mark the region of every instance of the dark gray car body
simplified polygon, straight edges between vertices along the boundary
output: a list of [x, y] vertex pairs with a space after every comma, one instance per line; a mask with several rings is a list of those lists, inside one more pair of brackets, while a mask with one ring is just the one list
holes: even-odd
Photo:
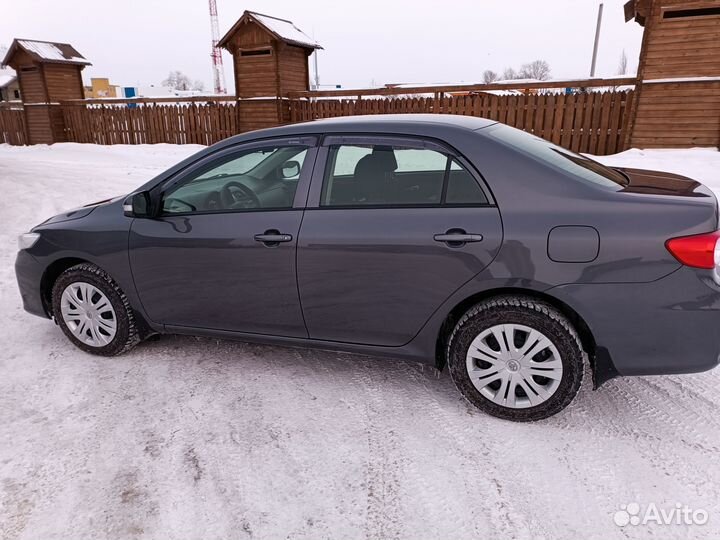
[[[143, 219], [124, 216], [121, 199], [57, 216], [32, 230], [42, 233], [37, 245], [18, 254], [16, 271], [26, 311], [50, 317], [48, 288], [60, 271], [79, 261], [93, 262], [109, 273], [123, 289], [146, 331], [218, 336], [253, 341], [338, 349], [443, 364], [446, 334], [463, 311], [484, 297], [506, 292], [522, 293], [551, 301], [574, 321], [595, 368], [596, 383], [614, 376], [698, 372], [718, 365], [720, 290], [710, 271], [682, 266], [664, 246], [669, 238], [714, 231], [718, 224], [717, 202], [709, 190], [695, 181], [674, 175], [627, 170], [631, 185], [616, 191], [576, 180], [489, 136], [494, 122], [471, 117], [404, 115], [344, 118], [281, 127], [235, 136], [195, 154], [147, 183], [141, 190], [151, 190], [240, 146], [270, 139], [313, 138], [317, 145], [309, 151], [291, 210], [225, 213]], [[318, 206], [326, 154], [325, 136], [360, 135], [420, 138], [444, 144], [476, 173], [490, 200], [488, 205], [451, 208], [386, 208], [332, 209]], [[432, 238], [454, 227], [483, 234], [483, 241], [453, 248]], [[254, 235], [270, 229], [293, 234], [293, 241], [270, 249], [254, 240]]]

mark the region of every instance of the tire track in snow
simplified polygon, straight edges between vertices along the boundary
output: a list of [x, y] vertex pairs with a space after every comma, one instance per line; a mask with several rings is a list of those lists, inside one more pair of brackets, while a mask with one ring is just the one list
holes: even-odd
[[[12, 269], [16, 234], [59, 210], [132, 190], [177, 157], [173, 148], [126, 148], [72, 147], [73, 158], [61, 159], [65, 145], [48, 148], [0, 149], [0, 181], [14, 203], [7, 207], [0, 260], [0, 304], [3, 310], [0, 404], [10, 412], [0, 425], [0, 470], [12, 492], [0, 509], [0, 533], [21, 538], [108, 538], [121, 536], [183, 538], [355, 538], [370, 535], [406, 538], [523, 537], [567, 538], [580, 537], [720, 538], [720, 472], [718, 465], [720, 396], [719, 371], [685, 377], [611, 381], [596, 393], [583, 388], [569, 410], [536, 425], [515, 425], [481, 415], [462, 401], [446, 374], [439, 378], [415, 365], [343, 354], [250, 345], [207, 339], [170, 337], [140, 346], [128, 356], [97, 360], [72, 348], [53, 325], [22, 312]], [[699, 529], [616, 528], [611, 513], [630, 501], [668, 505], [676, 501], [711, 511], [710, 523]], [[368, 485], [379, 496], [370, 499]]]

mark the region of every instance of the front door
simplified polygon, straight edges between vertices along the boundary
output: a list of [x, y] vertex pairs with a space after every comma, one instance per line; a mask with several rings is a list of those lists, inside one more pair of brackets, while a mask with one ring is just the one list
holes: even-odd
[[461, 157], [434, 143], [410, 139], [344, 136], [326, 138], [320, 156], [326, 156], [326, 166], [317, 167], [310, 198], [301, 229], [298, 250], [298, 282], [305, 320], [311, 338], [332, 341], [391, 346], [407, 344], [449, 296], [481, 271], [492, 261], [503, 239], [499, 210], [491, 203], [480, 182]]
[[305, 139], [255, 143], [208, 158], [162, 188], [162, 212], [156, 219], [134, 219], [130, 236], [130, 260], [137, 291], [148, 316], [152, 321], [168, 325], [233, 331], [294, 337], [307, 337], [299, 302], [296, 279], [296, 247], [306, 191], [314, 158], [314, 139]]

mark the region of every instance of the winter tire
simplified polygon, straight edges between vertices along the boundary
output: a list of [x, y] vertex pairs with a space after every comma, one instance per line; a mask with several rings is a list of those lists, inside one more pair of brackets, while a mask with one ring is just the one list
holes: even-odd
[[458, 389], [468, 401], [483, 411], [500, 418], [516, 421], [535, 421], [554, 415], [566, 407], [573, 399], [580, 388], [583, 374], [583, 351], [577, 334], [568, 319], [549, 303], [521, 296], [502, 296], [483, 301], [466, 312], [455, 326], [448, 343], [448, 362], [451, 375]]
[[123, 291], [107, 273], [93, 264], [86, 263], [74, 266], [63, 272], [54, 283], [52, 291], [52, 308], [55, 319], [67, 337], [79, 348], [89, 353], [104, 356], [113, 356], [128, 351], [140, 341], [133, 312]]

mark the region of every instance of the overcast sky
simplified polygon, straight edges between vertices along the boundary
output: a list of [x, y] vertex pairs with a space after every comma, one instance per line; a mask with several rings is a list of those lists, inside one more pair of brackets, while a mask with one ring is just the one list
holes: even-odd
[[[574, 78], [588, 76], [599, 0], [458, 0], [442, 2], [421, 0], [365, 0], [360, 2], [315, 0], [217, 0], [221, 37], [246, 9], [288, 19], [324, 46], [319, 56], [320, 84], [357, 88], [388, 83], [431, 83], [480, 82], [485, 69], [498, 71], [537, 59], [548, 60], [554, 78]], [[179, 69], [211, 89], [210, 28], [207, 0], [124, 0], [110, 3], [84, 0], [2, 0], [0, 11], [0, 44], [9, 45], [14, 37], [69, 42], [94, 64], [83, 72], [87, 83], [90, 77], [109, 77], [114, 84], [141, 86], [160, 83], [170, 70]], [[642, 33], [640, 25], [624, 22], [622, 6], [626, 0], [606, 0], [596, 76], [615, 76], [623, 48], [627, 52], [630, 72], [636, 71]], [[229, 54], [224, 54], [227, 85], [232, 85], [232, 63]]]

